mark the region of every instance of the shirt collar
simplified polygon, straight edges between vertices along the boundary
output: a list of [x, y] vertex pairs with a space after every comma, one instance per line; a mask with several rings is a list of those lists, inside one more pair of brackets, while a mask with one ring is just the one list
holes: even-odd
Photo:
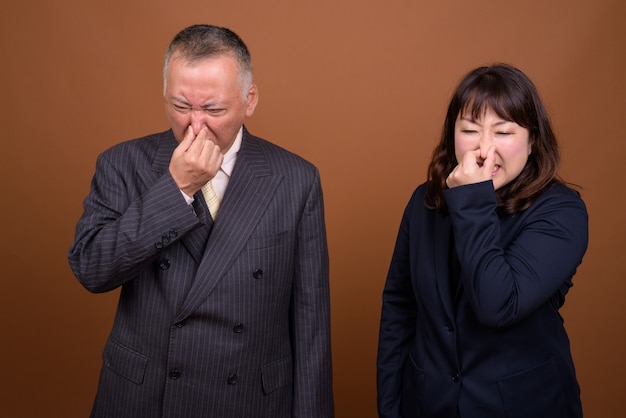
[[237, 134], [235, 139], [233, 143], [225, 155], [221, 167], [222, 171], [230, 177], [233, 170], [237, 155], [238, 151], [239, 151], [241, 146], [242, 140], [243, 127], [241, 127]]

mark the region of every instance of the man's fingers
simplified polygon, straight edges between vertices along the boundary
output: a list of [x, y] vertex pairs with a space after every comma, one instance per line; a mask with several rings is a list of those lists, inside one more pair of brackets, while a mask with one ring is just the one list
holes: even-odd
[[224, 157], [219, 146], [209, 139], [204, 140], [205, 143], [202, 152], [200, 156], [200, 161], [204, 162], [206, 171], [210, 173], [212, 178], [219, 170]]
[[192, 126], [189, 126], [186, 131], [181, 142], [180, 141], [179, 147], [183, 152], [187, 152], [193, 143], [194, 142], [195, 136], [191, 127]]

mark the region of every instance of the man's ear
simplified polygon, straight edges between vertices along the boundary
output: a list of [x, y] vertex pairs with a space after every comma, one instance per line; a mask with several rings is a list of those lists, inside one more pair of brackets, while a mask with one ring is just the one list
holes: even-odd
[[248, 94], [246, 98], [246, 117], [252, 116], [254, 112], [257, 105], [259, 96], [258, 92], [258, 88], [256, 84], [252, 83], [249, 90]]

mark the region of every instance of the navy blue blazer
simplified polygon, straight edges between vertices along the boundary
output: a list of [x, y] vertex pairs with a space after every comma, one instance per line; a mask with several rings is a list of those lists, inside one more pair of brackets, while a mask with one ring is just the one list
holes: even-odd
[[378, 405], [380, 418], [434, 417], [491, 418], [582, 417], [580, 392], [570, 351], [569, 341], [559, 310], [572, 283], [572, 278], [587, 248], [588, 236], [588, 218], [585, 205], [576, 192], [561, 184], [551, 187], [528, 209], [510, 216], [499, 216], [492, 181], [446, 189], [445, 196], [450, 213], [439, 213], [424, 206], [425, 184], [416, 189], [404, 213], [384, 290], [377, 360]]

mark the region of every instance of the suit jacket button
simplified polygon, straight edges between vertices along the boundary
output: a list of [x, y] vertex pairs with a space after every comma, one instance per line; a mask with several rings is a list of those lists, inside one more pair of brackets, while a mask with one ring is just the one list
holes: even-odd
[[173, 380], [175, 380], [179, 378], [181, 374], [180, 373], [177, 369], [172, 369], [169, 373], [169, 377]]
[[233, 330], [236, 333], [242, 333], [244, 329], [244, 325], [240, 323], [238, 323], [234, 325]]
[[256, 269], [253, 273], [253, 277], [256, 279], [261, 279], [263, 276], [263, 270], [259, 269]]
[[155, 248], [160, 249], [162, 249], [164, 246], [163, 242], [156, 242], [155, 244]]
[[457, 373], [453, 373], [451, 377], [453, 382], [457, 383], [460, 379], [460, 375], [457, 371]]
[[172, 228], [172, 229], [169, 230], [169, 237], [174, 238], [178, 235], [178, 234], [177, 230]]
[[229, 375], [227, 380], [228, 384], [233, 385], [237, 383], [238, 377], [236, 374], [233, 374]]
[[448, 323], [447, 325], [446, 323], [446, 327], [445, 327], [448, 332], [453, 332], [454, 330], [454, 329], [453, 325]]
[[169, 269], [170, 265], [170, 263], [168, 259], [161, 259], [163, 260], [159, 260], [159, 268], [163, 270], [165, 270]]

